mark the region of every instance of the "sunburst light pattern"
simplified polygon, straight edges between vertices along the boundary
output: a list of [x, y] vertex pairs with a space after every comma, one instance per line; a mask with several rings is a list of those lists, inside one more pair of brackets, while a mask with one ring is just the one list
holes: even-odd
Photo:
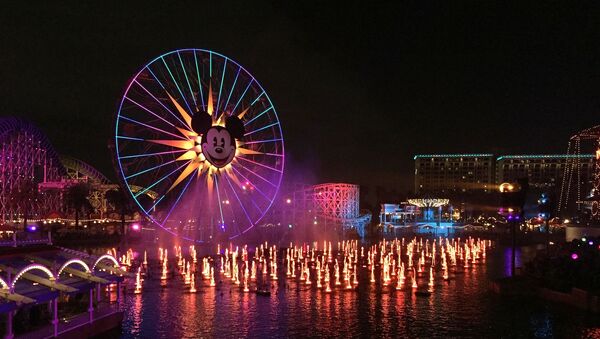
[[[138, 205], [153, 222], [170, 232], [188, 239], [206, 241], [221, 233], [233, 238], [249, 230], [260, 221], [272, 204], [278, 191], [284, 168], [284, 148], [282, 132], [275, 109], [267, 94], [254, 77], [233, 60], [212, 51], [196, 49], [186, 49], [169, 52], [153, 60], [140, 70], [130, 82], [122, 98], [118, 113], [115, 131], [116, 156], [123, 181]], [[239, 119], [242, 132], [230, 141], [233, 154], [224, 162], [209, 161], [211, 145], [205, 131], [197, 128], [194, 122], [209, 115], [210, 126], [217, 132], [229, 129], [228, 121]], [[153, 191], [157, 199], [150, 199], [145, 192]], [[132, 186], [137, 187], [134, 194]]]

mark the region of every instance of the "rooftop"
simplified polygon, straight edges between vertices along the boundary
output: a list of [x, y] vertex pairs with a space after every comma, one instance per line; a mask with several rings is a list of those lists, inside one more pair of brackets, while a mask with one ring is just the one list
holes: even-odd
[[415, 160], [419, 158], [452, 158], [473, 157], [491, 157], [495, 156], [493, 154], [485, 153], [474, 153], [470, 154], [419, 154], [414, 156], [414, 160]]

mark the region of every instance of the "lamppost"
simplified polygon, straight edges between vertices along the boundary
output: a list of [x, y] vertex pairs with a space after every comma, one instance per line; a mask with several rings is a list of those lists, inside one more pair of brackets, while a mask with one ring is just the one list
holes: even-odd
[[538, 201], [538, 209], [541, 217], [545, 220], [546, 236], [546, 251], [549, 251], [550, 235], [549, 221], [552, 216], [554, 209], [553, 201], [547, 193], [542, 193]]
[[516, 259], [516, 228], [520, 223], [523, 217], [523, 209], [525, 202], [526, 195], [528, 187], [528, 178], [518, 180], [518, 183], [504, 183], [500, 184], [499, 189], [501, 196], [501, 206], [498, 213], [504, 216], [511, 227], [512, 244], [511, 253], [511, 276], [515, 277]]

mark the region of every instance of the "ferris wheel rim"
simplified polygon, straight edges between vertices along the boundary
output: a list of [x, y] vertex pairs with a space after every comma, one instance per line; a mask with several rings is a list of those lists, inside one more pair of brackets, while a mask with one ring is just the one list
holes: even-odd
[[[248, 85], [248, 89], [253, 83], [260, 90], [261, 94], [267, 101], [275, 121], [275, 123], [264, 127], [276, 127], [277, 132], [279, 137], [270, 141], [277, 142], [282, 158], [278, 176], [275, 183], [268, 182], [273, 184], [274, 190], [270, 199], [263, 194], [268, 201], [267, 206], [262, 210], [257, 207], [261, 213], [254, 221], [248, 216], [248, 226], [240, 228], [239, 226], [236, 234], [228, 237], [230, 239], [234, 239], [252, 230], [265, 216], [272, 207], [278, 195], [283, 178], [283, 174], [285, 167], [285, 146], [281, 124], [277, 110], [268, 93], [252, 73], [235, 60], [218, 52], [206, 49], [198, 48], [185, 48], [168, 51], [158, 56], [145, 63], [128, 81], [118, 106], [115, 127], [115, 134], [114, 136], [116, 161], [119, 167], [120, 179], [127, 190], [130, 196], [143, 213], [153, 223], [157, 225], [172, 235], [182, 237], [187, 240], [202, 242], [182, 235], [165, 227], [168, 217], [162, 223], [150, 213], [151, 208], [146, 209], [137, 198], [135, 194], [131, 189], [131, 185], [127, 180], [127, 176], [123, 168], [119, 139], [128, 139], [119, 135], [119, 127], [121, 119], [125, 118], [122, 114], [123, 106], [127, 99], [127, 95], [136, 81], [145, 70], [153, 71], [148, 67], [162, 59], [171, 55], [184, 52], [193, 53], [206, 53], [217, 56], [226, 62], [230, 62], [238, 68], [240, 73], [242, 71], [251, 79]], [[193, 180], [193, 175], [186, 185], [189, 185]], [[248, 143], [264, 142], [264, 141], [252, 141]], [[240, 206], [245, 209], [240, 200]], [[249, 160], [241, 156], [240, 159]], [[235, 190], [232, 187], [232, 191], [236, 194]], [[181, 193], [185, 193], [185, 188]], [[230, 179], [225, 176], [228, 181]]]

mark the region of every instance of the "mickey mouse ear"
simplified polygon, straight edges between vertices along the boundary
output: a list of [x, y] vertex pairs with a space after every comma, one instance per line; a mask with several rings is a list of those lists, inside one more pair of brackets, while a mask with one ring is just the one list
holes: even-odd
[[211, 117], [208, 113], [201, 111], [195, 114], [192, 118], [191, 125], [192, 125], [192, 129], [199, 135], [201, 135], [205, 134], [212, 125], [212, 119]]
[[245, 128], [244, 125], [240, 119], [236, 116], [231, 116], [226, 119], [225, 124], [226, 122], [226, 127], [234, 138], [239, 139], [243, 137], [245, 132]]

